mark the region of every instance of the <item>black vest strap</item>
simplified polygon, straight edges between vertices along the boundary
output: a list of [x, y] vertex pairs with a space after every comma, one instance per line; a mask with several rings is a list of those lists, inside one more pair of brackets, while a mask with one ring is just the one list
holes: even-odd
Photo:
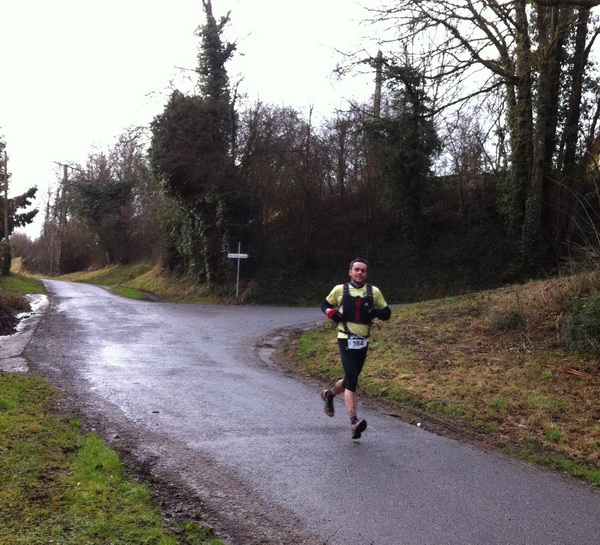
[[365, 335], [368, 337], [370, 333], [371, 320], [367, 315], [367, 311], [374, 306], [373, 290], [372, 285], [366, 283], [366, 290], [365, 297], [355, 297], [350, 295], [350, 288], [349, 283], [344, 283], [343, 288], [342, 304], [343, 310], [343, 331], [347, 334], [351, 334], [347, 327], [347, 323], [355, 323], [369, 325], [369, 334]]

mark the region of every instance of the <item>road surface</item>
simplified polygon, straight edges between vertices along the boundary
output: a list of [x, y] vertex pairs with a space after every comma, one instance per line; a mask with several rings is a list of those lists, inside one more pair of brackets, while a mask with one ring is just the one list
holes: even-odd
[[323, 412], [319, 384], [292, 376], [270, 362], [269, 355], [280, 328], [312, 327], [325, 319], [318, 309], [187, 305], [133, 301], [116, 296], [99, 287], [45, 280], [50, 302], [23, 352], [31, 368], [62, 388], [90, 425], [124, 454], [133, 470], [151, 480], [166, 508], [179, 515], [203, 511], [224, 538], [234, 545], [274, 544], [381, 545], [594, 545], [600, 543], [600, 493], [585, 484], [467, 444], [439, 436], [362, 405], [358, 410], [369, 426], [360, 441], [352, 441], [342, 401], [336, 400], [337, 416], [329, 419]]

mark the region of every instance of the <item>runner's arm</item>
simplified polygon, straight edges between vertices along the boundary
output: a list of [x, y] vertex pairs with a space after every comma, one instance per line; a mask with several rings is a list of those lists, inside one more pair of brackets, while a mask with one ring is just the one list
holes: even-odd
[[328, 318], [337, 323], [342, 322], [342, 316], [340, 312], [335, 308], [326, 300], [324, 300], [321, 306], [321, 310]]
[[390, 319], [391, 315], [391, 309], [387, 306], [381, 309], [374, 309], [376, 314], [377, 318], [383, 321], [386, 321]]

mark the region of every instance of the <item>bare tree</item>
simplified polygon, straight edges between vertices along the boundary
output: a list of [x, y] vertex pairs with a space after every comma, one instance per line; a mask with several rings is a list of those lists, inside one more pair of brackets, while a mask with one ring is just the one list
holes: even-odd
[[256, 230], [260, 235], [260, 254], [264, 256], [268, 252], [282, 260], [296, 259], [304, 263], [315, 262], [316, 254], [324, 250], [321, 234], [330, 218], [324, 207], [330, 206], [335, 184], [335, 166], [326, 135], [314, 126], [309, 113], [308, 117], [291, 108], [270, 106], [259, 103], [242, 114], [239, 133], [238, 153], [242, 176], [259, 204]]

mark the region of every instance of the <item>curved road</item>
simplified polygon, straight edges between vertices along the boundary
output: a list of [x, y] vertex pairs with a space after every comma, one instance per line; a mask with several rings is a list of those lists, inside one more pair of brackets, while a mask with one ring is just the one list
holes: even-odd
[[319, 310], [258, 307], [182, 305], [127, 300], [94, 286], [45, 281], [51, 302], [24, 352], [31, 366], [62, 388], [96, 430], [134, 462], [133, 466], [152, 480], [168, 508], [180, 514], [194, 506], [207, 513], [221, 535], [236, 545], [272, 544], [391, 545], [598, 545], [600, 538], [600, 493], [584, 484], [479, 448], [438, 436], [367, 407], [360, 408], [370, 427], [359, 441], [351, 441], [343, 404], [337, 400], [338, 417], [328, 418], [322, 410], [318, 384], [292, 377], [269, 362], [273, 331], [285, 327], [310, 327], [324, 320]]

